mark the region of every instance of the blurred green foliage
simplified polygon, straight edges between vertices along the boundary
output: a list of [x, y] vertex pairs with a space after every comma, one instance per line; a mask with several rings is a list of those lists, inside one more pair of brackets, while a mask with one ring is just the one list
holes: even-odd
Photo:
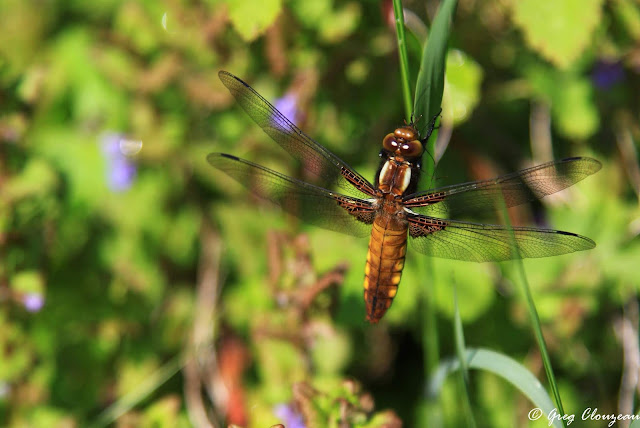
[[[61, 1], [3, 0], [0, 4], [0, 340], [0, 425], [41, 427], [102, 425], [166, 427], [200, 425], [212, 413], [216, 422], [263, 428], [280, 422], [291, 428], [302, 420], [309, 426], [335, 426], [341, 419], [355, 426], [462, 426], [460, 385], [447, 380], [436, 399], [426, 396], [425, 349], [437, 347], [442, 359], [453, 355], [454, 282], [468, 347], [493, 349], [521, 362], [543, 381], [540, 359], [510, 264], [476, 264], [433, 259], [432, 283], [424, 279], [421, 256], [409, 253], [399, 293], [381, 325], [365, 324], [362, 283], [367, 241], [308, 227], [249, 195], [206, 164], [206, 153], [224, 151], [304, 179], [300, 169], [238, 109], [216, 75], [223, 68], [246, 80], [270, 101], [292, 95], [297, 125], [369, 178], [374, 176], [381, 138], [402, 122], [403, 113], [390, 2], [276, 1]], [[603, 171], [555, 197], [511, 212], [513, 224], [537, 224], [587, 235], [599, 244], [594, 251], [525, 262], [567, 411], [579, 415], [589, 406], [605, 413], [635, 412], [631, 360], [637, 357], [640, 238], [640, 171], [638, 165], [640, 70], [640, 10], [635, 0], [489, 1], [460, 0], [452, 28], [444, 98], [440, 148], [444, 154], [436, 171], [437, 186], [493, 176], [554, 158], [585, 155], [600, 159]], [[527, 413], [533, 404], [493, 373], [471, 371], [471, 403], [478, 427], [528, 426]], [[428, 288], [434, 299], [438, 343], [423, 343], [423, 296]], [[404, 4], [428, 27], [440, 2], [431, 0]], [[416, 77], [421, 58], [410, 48], [411, 75]], [[602, 422], [581, 422], [580, 426], [602, 426]], [[175, 374], [176, 357], [185, 369]], [[548, 426], [544, 419], [530, 426]]]

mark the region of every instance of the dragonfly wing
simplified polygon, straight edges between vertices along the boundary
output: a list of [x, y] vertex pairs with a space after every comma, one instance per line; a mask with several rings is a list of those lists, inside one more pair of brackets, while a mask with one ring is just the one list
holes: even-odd
[[309, 223], [331, 230], [362, 237], [369, 236], [375, 212], [371, 201], [356, 198], [336, 193], [284, 175], [254, 163], [224, 153], [213, 153], [207, 156], [208, 162], [251, 190], [256, 195], [277, 204], [285, 211]]
[[[419, 215], [409, 217], [409, 233], [412, 238], [412, 245], [418, 252], [430, 256], [457, 260], [481, 262], [494, 261], [502, 261], [520, 258], [536, 258], [553, 256], [595, 248], [595, 242], [586, 237], [563, 231], [525, 227], [514, 227], [510, 229], [503, 226], [482, 224], [440, 219]], [[515, 239], [515, 249], [513, 243]]]
[[601, 163], [594, 159], [585, 157], [575, 157], [546, 163], [493, 179], [459, 184], [440, 188], [407, 196], [405, 200], [405, 206], [417, 213], [429, 216], [444, 217], [460, 217], [485, 211], [494, 211], [499, 210], [503, 200], [507, 207], [511, 207], [535, 200], [560, 191], [595, 173], [601, 168]]
[[374, 196], [376, 191], [368, 181], [335, 155], [306, 135], [271, 104], [250, 86], [237, 77], [225, 71], [220, 71], [218, 75], [221, 80], [245, 111], [263, 130], [267, 134], [287, 152], [301, 163], [303, 167], [315, 177], [319, 186], [329, 188], [339, 188], [341, 192], [359, 197]]

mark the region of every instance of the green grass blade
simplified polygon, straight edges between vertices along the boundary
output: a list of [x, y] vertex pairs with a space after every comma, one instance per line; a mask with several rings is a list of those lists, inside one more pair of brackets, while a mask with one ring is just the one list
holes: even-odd
[[99, 415], [96, 421], [90, 426], [93, 428], [100, 428], [112, 424], [121, 416], [147, 398], [163, 384], [181, 370], [184, 365], [184, 359], [182, 355], [178, 355], [157, 370], [145, 379], [138, 387], [121, 397]]
[[405, 113], [407, 120], [410, 118], [412, 111], [412, 102], [410, 86], [410, 78], [408, 58], [407, 47], [407, 43], [405, 31], [404, 16], [401, 0], [393, 0], [393, 4], [396, 27], [396, 32], [398, 48], [403, 97], [405, 108]]
[[[429, 122], [440, 108], [444, 87], [445, 64], [450, 24], [458, 0], [444, 0], [435, 18], [426, 44], [423, 50], [421, 65], [416, 86], [415, 101], [413, 112], [415, 120], [422, 116], [424, 122]], [[431, 373], [438, 365], [439, 356], [437, 320], [433, 303], [435, 292], [433, 288], [433, 261], [429, 258], [420, 264], [420, 276], [426, 279], [423, 297], [423, 344], [425, 359], [425, 373]], [[425, 148], [428, 154], [423, 157], [423, 176], [431, 179], [435, 168], [433, 156], [435, 141], [435, 134]], [[428, 182], [427, 187], [432, 187], [432, 183]]]
[[[466, 348], [465, 359], [469, 368], [491, 372], [510, 383], [523, 393], [534, 405], [542, 411], [541, 418], [545, 418], [553, 412], [555, 408], [551, 399], [540, 382], [526, 367], [509, 357], [491, 350]], [[456, 358], [450, 358], [442, 362], [432, 377], [428, 387], [427, 394], [431, 397], [437, 396], [448, 375], [460, 369], [460, 361]], [[563, 427], [557, 419], [553, 419], [552, 425], [558, 428]]]
[[[428, 123], [439, 113], [442, 102], [444, 86], [444, 79], [450, 27], [457, 4], [457, 0], [443, 0], [435, 17], [424, 49], [416, 86], [414, 110], [414, 116], [416, 120], [420, 119], [424, 123]], [[436, 131], [426, 144], [425, 151], [428, 153], [424, 157], [423, 173], [425, 177], [433, 177], [435, 166], [433, 159], [436, 139]], [[433, 187], [432, 183], [428, 183], [429, 188]]]
[[443, 0], [432, 24], [427, 43], [424, 48], [421, 65], [416, 86], [414, 113], [417, 117], [421, 116], [427, 121], [431, 120], [439, 111], [441, 106], [444, 87], [444, 77], [450, 27], [457, 4], [457, 0]]
[[466, 351], [464, 335], [457, 297], [457, 287], [455, 281], [452, 280], [454, 289], [454, 335], [456, 348], [456, 352], [459, 364], [461, 368], [460, 373], [461, 387], [464, 391], [465, 401], [464, 399], [465, 413], [467, 422], [466, 427], [475, 428], [477, 425], [475, 421], [472, 409], [470, 395], [470, 384], [467, 361], [465, 357]]
[[420, 277], [425, 279], [421, 294], [422, 302], [422, 321], [423, 325], [422, 332], [422, 341], [425, 373], [431, 373], [438, 366], [440, 356], [438, 338], [438, 328], [435, 304], [435, 293], [434, 286], [435, 282], [433, 265], [434, 265], [432, 258], [425, 258], [418, 266], [418, 270]]
[[465, 342], [461, 319], [459, 309], [457, 295], [457, 287], [455, 282], [453, 283], [454, 291], [454, 336], [455, 340], [456, 352], [460, 362], [465, 382], [468, 386], [468, 368], [464, 357], [465, 351]]
[[[558, 411], [561, 415], [565, 414], [557, 384], [545, 340], [543, 334], [539, 317], [530, 288], [522, 259], [518, 257], [512, 262], [516, 265], [531, 322], [541, 355], [543, 361], [543, 365], [555, 400]], [[512, 226], [507, 211], [506, 204], [502, 200], [502, 212], [506, 227], [512, 231]], [[515, 236], [511, 232], [511, 245], [514, 252], [518, 254]], [[562, 424], [565, 428], [568, 426], [563, 418]]]

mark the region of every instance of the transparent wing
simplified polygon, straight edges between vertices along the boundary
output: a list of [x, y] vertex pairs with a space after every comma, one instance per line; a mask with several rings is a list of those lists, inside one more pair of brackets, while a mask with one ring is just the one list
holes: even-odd
[[306, 170], [313, 174], [317, 181], [317, 185], [328, 188], [339, 188], [341, 192], [359, 197], [373, 196], [375, 191], [372, 185], [363, 177], [332, 153], [305, 134], [265, 99], [246, 83], [237, 77], [225, 71], [219, 71], [218, 76], [245, 111], [263, 130], [267, 134], [287, 152], [301, 163]]
[[409, 217], [409, 233], [412, 238], [412, 246], [419, 252], [430, 256], [457, 260], [481, 262], [510, 260], [517, 258], [536, 258], [554, 256], [579, 251], [595, 248], [595, 242], [586, 237], [568, 232], [527, 227], [514, 227], [513, 231], [517, 252], [513, 249], [511, 231], [503, 226], [480, 224], [433, 218], [425, 216], [418, 215]]
[[444, 217], [460, 217], [485, 211], [499, 209], [503, 197], [507, 207], [511, 207], [535, 200], [562, 190], [595, 173], [601, 168], [601, 164], [597, 160], [585, 157], [574, 157], [546, 163], [493, 179], [453, 185], [411, 195], [405, 196], [405, 206], [417, 213], [429, 216]]
[[209, 163], [246, 187], [258, 196], [278, 204], [285, 211], [309, 223], [328, 229], [356, 236], [364, 237], [370, 234], [371, 226], [375, 213], [371, 202], [329, 191], [307, 183], [286, 176], [264, 167], [228, 154], [218, 153], [211, 153], [207, 158]]

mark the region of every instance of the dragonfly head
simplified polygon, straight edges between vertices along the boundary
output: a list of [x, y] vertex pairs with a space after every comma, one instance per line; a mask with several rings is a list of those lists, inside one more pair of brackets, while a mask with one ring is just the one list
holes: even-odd
[[383, 149], [397, 156], [404, 158], [417, 158], [421, 156], [423, 152], [423, 148], [418, 131], [411, 125], [407, 125], [398, 128], [392, 133], [386, 135], [383, 140]]

